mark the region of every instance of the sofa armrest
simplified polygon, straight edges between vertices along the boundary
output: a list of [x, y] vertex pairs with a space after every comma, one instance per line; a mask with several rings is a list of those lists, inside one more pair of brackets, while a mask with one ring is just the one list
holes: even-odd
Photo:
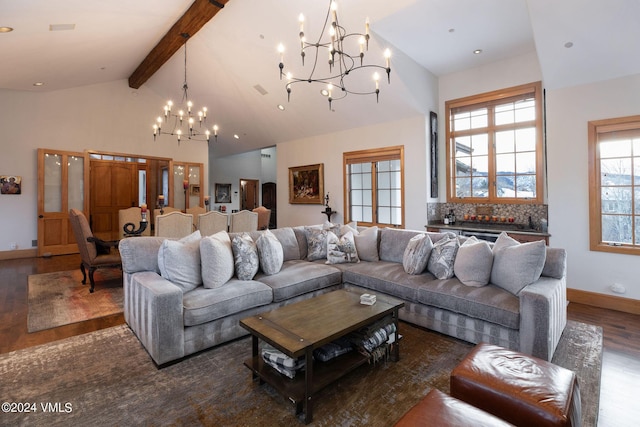
[[181, 289], [154, 272], [139, 272], [130, 276], [128, 280], [124, 282], [125, 316], [127, 322], [156, 364], [160, 365], [184, 357], [183, 293]]
[[539, 280], [525, 287], [519, 294], [520, 308], [520, 351], [548, 361], [551, 360], [567, 321], [566, 277], [559, 279], [541, 276]]
[[125, 273], [133, 273], [141, 271], [151, 271], [159, 273], [158, 260], [158, 252], [161, 245], [166, 238], [162, 237], [153, 237], [141, 236], [139, 237], [132, 237], [121, 239], [118, 246], [122, 262], [122, 268]]

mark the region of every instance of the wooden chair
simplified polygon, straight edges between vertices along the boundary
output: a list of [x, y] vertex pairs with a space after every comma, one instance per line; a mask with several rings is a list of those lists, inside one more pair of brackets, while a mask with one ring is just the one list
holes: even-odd
[[121, 258], [117, 250], [118, 241], [104, 241], [93, 236], [88, 220], [82, 211], [75, 209], [71, 209], [69, 213], [69, 217], [72, 228], [78, 247], [81, 258], [81, 263], [80, 268], [83, 274], [82, 284], [86, 284], [86, 270], [89, 269], [90, 289], [90, 293], [94, 292], [95, 285], [94, 274], [95, 270], [99, 268], [112, 268], [121, 267]]
[[[138, 229], [140, 227], [141, 215], [141, 207], [130, 207], [132, 208], [123, 209], [119, 211], [119, 232], [124, 235], [124, 225], [128, 223], [134, 224], [134, 229]], [[150, 236], [151, 231], [149, 226], [139, 235], [146, 236]]]
[[194, 206], [196, 207], [188, 208], [186, 209], [186, 213], [189, 214], [193, 215], [193, 224], [194, 230], [199, 228], [198, 225], [198, 215], [206, 213], [206, 209], [204, 207], [198, 206]]
[[259, 230], [263, 230], [268, 229], [270, 221], [271, 210], [263, 206], [259, 206], [252, 211], [258, 214], [258, 224], [257, 226]]
[[198, 228], [200, 231], [202, 236], [206, 236], [214, 234], [220, 231], [228, 231], [228, 220], [229, 218], [227, 214], [224, 214], [217, 211], [211, 211], [206, 213], [198, 215]]
[[247, 210], [243, 210], [236, 213], [232, 213], [230, 216], [230, 232], [234, 232], [255, 231], [258, 229], [258, 214], [254, 212]]
[[164, 215], [160, 215], [156, 218], [155, 229], [155, 236], [173, 238], [182, 238], [192, 233], [193, 229], [193, 216], [190, 214], [186, 214], [178, 211], [174, 211]]

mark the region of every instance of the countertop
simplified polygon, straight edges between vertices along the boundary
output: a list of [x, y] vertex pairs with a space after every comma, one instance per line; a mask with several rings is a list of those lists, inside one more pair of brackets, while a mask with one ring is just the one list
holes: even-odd
[[480, 232], [487, 232], [498, 233], [504, 231], [514, 233], [548, 237], [551, 235], [547, 232], [544, 232], [531, 228], [527, 225], [523, 224], [486, 221], [458, 221], [454, 224], [449, 224], [445, 225], [442, 221], [434, 221], [427, 224], [426, 227], [430, 227], [437, 228], [441, 230], [464, 230]]

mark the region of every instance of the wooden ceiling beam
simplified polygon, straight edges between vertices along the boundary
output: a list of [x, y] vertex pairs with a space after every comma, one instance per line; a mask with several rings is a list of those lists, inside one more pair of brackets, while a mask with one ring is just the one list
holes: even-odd
[[229, 0], [195, 0], [194, 2], [185, 13], [172, 27], [163, 37], [142, 62], [128, 79], [130, 88], [137, 89], [149, 79], [165, 62], [169, 60], [172, 56], [187, 40], [182, 34], [187, 34], [190, 38], [219, 12]]

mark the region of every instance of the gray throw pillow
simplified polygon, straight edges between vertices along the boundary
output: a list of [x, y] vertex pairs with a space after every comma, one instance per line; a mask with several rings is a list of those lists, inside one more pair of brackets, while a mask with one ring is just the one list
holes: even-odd
[[546, 258], [546, 246], [544, 241], [538, 241], [525, 243], [521, 244], [508, 236], [503, 232], [496, 241], [493, 250], [494, 260], [491, 275], [491, 283], [515, 295], [516, 295], [526, 286], [538, 280], [543, 270]]
[[339, 237], [330, 230], [327, 235], [327, 259], [326, 264], [357, 263], [360, 261], [358, 255], [352, 231], [347, 231], [343, 236]]
[[197, 231], [179, 240], [174, 240], [168, 239], [163, 241], [158, 251], [158, 265], [161, 276], [179, 287], [184, 292], [194, 289], [202, 283], [201, 269], [200, 250], [199, 246], [201, 238], [201, 232]]
[[493, 263], [493, 254], [490, 245], [485, 240], [478, 240], [474, 235], [465, 241], [459, 248], [454, 263], [454, 275], [465, 285], [475, 287], [481, 287], [487, 285], [490, 281]]
[[256, 245], [250, 235], [244, 233], [235, 237], [232, 242], [232, 248], [234, 256], [235, 266], [236, 277], [241, 280], [252, 280], [258, 271], [259, 267], [259, 259]]
[[204, 288], [216, 288], [220, 287], [229, 281], [234, 276], [234, 257], [230, 239], [228, 233], [224, 231], [221, 231], [212, 235], [204, 237], [200, 242], [200, 246], [202, 269], [202, 277]]
[[357, 234], [354, 234], [354, 239], [359, 258], [363, 261], [370, 261], [372, 262], [379, 261], [378, 248], [378, 226], [373, 226], [363, 230]]
[[307, 240], [307, 260], [312, 261], [321, 259], [325, 259], [327, 255], [327, 250], [326, 239], [328, 230], [311, 227], [305, 227], [305, 232]]
[[277, 273], [282, 269], [284, 255], [282, 246], [275, 236], [270, 230], [267, 230], [257, 239], [256, 244], [259, 257], [259, 263], [262, 270], [266, 275], [272, 275]]
[[421, 274], [425, 269], [432, 251], [433, 245], [429, 236], [425, 234], [419, 234], [410, 239], [404, 252], [403, 259], [403, 266], [406, 273], [413, 275]]
[[454, 276], [454, 263], [459, 246], [459, 242], [455, 235], [447, 235], [434, 244], [428, 261], [427, 268], [429, 272], [439, 279], [448, 279]]

